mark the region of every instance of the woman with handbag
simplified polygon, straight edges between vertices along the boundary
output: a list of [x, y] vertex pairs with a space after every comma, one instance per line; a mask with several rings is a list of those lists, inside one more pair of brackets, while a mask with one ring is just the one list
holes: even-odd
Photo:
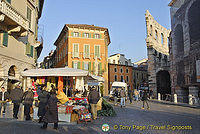
[[[23, 96], [24, 111], [24, 113], [26, 120], [31, 120], [30, 114], [33, 102], [34, 98], [34, 95], [31, 89], [32, 88], [27, 88], [27, 89]], [[33, 113], [33, 108], [32, 111]]]

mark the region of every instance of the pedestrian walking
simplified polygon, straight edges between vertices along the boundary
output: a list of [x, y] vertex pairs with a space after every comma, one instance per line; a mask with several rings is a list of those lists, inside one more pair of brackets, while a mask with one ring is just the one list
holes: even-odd
[[125, 91], [123, 87], [120, 92], [121, 102], [121, 109], [124, 105], [125, 108]]
[[114, 89], [114, 105], [117, 105], [118, 99], [119, 94], [118, 89]]
[[131, 105], [132, 103], [133, 95], [133, 91], [131, 89], [128, 91], [128, 95], [130, 102]]
[[22, 101], [23, 94], [23, 90], [21, 89], [19, 85], [18, 85], [13, 89], [11, 90], [10, 97], [14, 105], [13, 110], [13, 118], [18, 119], [18, 117], [17, 117], [20, 105], [20, 104]]
[[31, 120], [30, 114], [30, 110], [32, 106], [34, 98], [34, 94], [31, 88], [27, 88], [26, 92], [24, 92], [24, 94], [22, 98], [23, 98], [24, 110], [25, 120]]
[[100, 98], [100, 96], [98, 92], [97, 92], [95, 87], [92, 87], [90, 92], [88, 96], [88, 100], [91, 107], [91, 111], [93, 116], [93, 119], [96, 120], [97, 118], [97, 104]]
[[134, 91], [135, 100], [138, 101], [139, 99], [139, 93], [136, 88]]
[[0, 116], [1, 114], [1, 110], [3, 106], [3, 114], [5, 114], [8, 100], [9, 100], [9, 93], [4, 89], [6, 88], [2, 87], [0, 93]]
[[57, 104], [58, 100], [56, 96], [56, 90], [51, 90], [50, 93], [50, 98], [48, 100], [46, 108], [47, 109], [43, 119], [44, 124], [43, 125], [41, 128], [44, 129], [46, 129], [49, 122], [50, 123], [54, 123], [54, 129], [58, 129], [58, 113]]
[[43, 89], [40, 93], [38, 97], [39, 102], [38, 109], [38, 114], [37, 114], [39, 118], [39, 123], [41, 123], [44, 116], [46, 112], [46, 108], [48, 100], [50, 96], [48, 92], [47, 93], [46, 88], [43, 88]]
[[146, 90], [143, 91], [142, 99], [143, 103], [143, 107], [140, 109], [144, 109], [144, 106], [146, 102], [147, 108], [148, 109], [150, 109], [148, 102], [148, 94]]

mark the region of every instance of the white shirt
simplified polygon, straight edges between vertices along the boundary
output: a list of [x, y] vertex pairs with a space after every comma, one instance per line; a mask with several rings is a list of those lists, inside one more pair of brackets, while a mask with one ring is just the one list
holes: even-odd
[[4, 101], [4, 93], [6, 92], [2, 92], [2, 101]]

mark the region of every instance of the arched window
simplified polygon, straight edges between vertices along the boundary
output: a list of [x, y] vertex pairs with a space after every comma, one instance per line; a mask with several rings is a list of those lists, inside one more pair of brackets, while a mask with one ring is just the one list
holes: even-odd
[[161, 44], [165, 45], [164, 44], [164, 36], [162, 32], [161, 34]]
[[151, 24], [150, 26], [150, 34], [152, 37], [153, 33], [153, 29]]
[[155, 31], [155, 35], [156, 41], [158, 38], [158, 33], [156, 29]]
[[200, 1], [198, 0], [197, 1], [193, 3], [189, 10], [188, 14], [189, 30], [191, 44], [195, 43], [196, 42], [200, 42]]
[[115, 75], [115, 81], [117, 81], [117, 75]]
[[178, 24], [175, 29], [175, 33], [174, 31], [175, 37], [175, 45], [177, 48], [177, 56], [182, 56], [184, 53], [184, 46], [183, 33], [183, 29], [182, 25]]

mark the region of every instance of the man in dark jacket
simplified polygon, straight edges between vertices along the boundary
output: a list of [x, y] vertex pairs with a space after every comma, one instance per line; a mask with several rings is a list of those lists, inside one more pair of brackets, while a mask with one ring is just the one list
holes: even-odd
[[23, 102], [24, 106], [24, 115], [26, 116], [26, 120], [30, 120], [31, 119], [30, 114], [30, 109], [32, 106], [34, 98], [34, 94], [31, 89], [31, 88], [28, 89], [27, 87], [27, 91], [24, 93], [23, 98], [24, 104]]
[[4, 115], [6, 110], [7, 104], [8, 99], [9, 101], [9, 94], [5, 89], [4, 87], [1, 88], [0, 97], [0, 113], [1, 115], [1, 110], [3, 106], [3, 113]]
[[54, 123], [54, 129], [57, 129], [58, 127], [58, 111], [57, 104], [58, 100], [56, 96], [56, 90], [51, 90], [50, 94], [51, 94], [46, 107], [47, 110], [44, 116], [43, 121], [44, 123], [42, 127], [40, 128], [45, 129], [46, 129], [49, 122], [50, 123]]
[[147, 101], [148, 101], [148, 96], [149, 98], [147, 91], [145, 90], [144, 89], [142, 97], [143, 105], [142, 109], [144, 109], [145, 102], [147, 106], [147, 109], [150, 109]]
[[13, 103], [14, 103], [13, 112], [13, 117], [17, 119], [19, 118], [17, 117], [20, 105], [21, 101], [22, 101], [23, 91], [20, 87], [21, 86], [17, 85], [16, 88], [15, 87], [12, 91], [11, 89], [10, 97]]
[[50, 96], [48, 92], [47, 92], [45, 88], [43, 88], [43, 89], [40, 93], [38, 97], [39, 103], [38, 115], [39, 119], [39, 123], [41, 123], [44, 115], [45, 115], [46, 111], [46, 107], [48, 100]]
[[95, 87], [92, 87], [91, 91], [88, 96], [88, 100], [91, 106], [91, 110], [93, 117], [94, 121], [97, 117], [97, 102], [99, 101], [100, 97], [99, 93], [97, 92]]

